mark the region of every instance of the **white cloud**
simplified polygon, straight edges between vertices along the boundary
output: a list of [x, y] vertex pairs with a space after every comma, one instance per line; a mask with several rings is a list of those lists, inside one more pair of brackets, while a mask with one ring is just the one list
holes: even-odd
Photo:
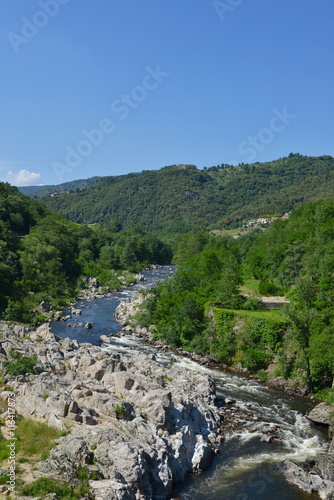
[[7, 182], [8, 182], [13, 185], [18, 186], [23, 186], [36, 185], [41, 183], [41, 174], [39, 173], [31, 172], [25, 169], [21, 169], [20, 171], [16, 173], [12, 171], [11, 170], [7, 172]]

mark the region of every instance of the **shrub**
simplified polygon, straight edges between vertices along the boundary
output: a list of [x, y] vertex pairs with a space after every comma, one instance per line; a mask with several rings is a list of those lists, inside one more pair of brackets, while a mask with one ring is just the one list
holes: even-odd
[[279, 287], [274, 284], [267, 281], [260, 281], [259, 286], [259, 292], [261, 295], [268, 296], [273, 296], [278, 295], [282, 292], [281, 291], [280, 287]]
[[7, 307], [4, 312], [4, 319], [7, 321], [21, 321], [23, 316], [23, 305], [21, 302], [12, 300], [13, 299], [9, 299]]
[[262, 301], [255, 296], [249, 296], [246, 300], [243, 305], [243, 309], [248, 310], [259, 310], [263, 308], [263, 306]]
[[8, 476], [7, 472], [3, 472], [1, 473], [0, 474], [0, 485], [7, 485], [7, 481], [9, 480], [9, 476]]
[[332, 388], [325, 388], [327, 389], [323, 389], [315, 394], [316, 397], [326, 400], [327, 403], [329, 403], [333, 404], [334, 402], [334, 389]]
[[119, 419], [123, 418], [125, 416], [126, 412], [126, 410], [124, 406], [122, 405], [116, 405], [114, 409], [115, 410], [116, 418]]
[[78, 482], [77, 486], [73, 488], [61, 481], [46, 477], [42, 477], [30, 484], [25, 486], [22, 490], [23, 495], [34, 496], [44, 496], [50, 493], [56, 493], [58, 500], [79, 500], [89, 493], [89, 473], [83, 466], [79, 466], [77, 470]]
[[15, 376], [21, 375], [25, 375], [28, 373], [35, 373], [35, 368], [38, 360], [37, 355], [30, 357], [25, 357], [20, 353], [14, 349], [10, 349], [9, 354], [11, 359], [3, 363], [5, 369], [8, 375]]
[[76, 498], [72, 496], [72, 489], [64, 483], [51, 478], [41, 477], [32, 483], [25, 486], [22, 491], [23, 495], [34, 496], [44, 496], [50, 493], [54, 493], [60, 498], [68, 497], [69, 499]]

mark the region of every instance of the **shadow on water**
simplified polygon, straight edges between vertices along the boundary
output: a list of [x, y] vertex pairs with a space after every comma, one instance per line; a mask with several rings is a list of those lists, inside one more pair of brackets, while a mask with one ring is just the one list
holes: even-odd
[[237, 463], [233, 463], [229, 457], [229, 451], [227, 450], [218, 458], [216, 458], [214, 463], [210, 469], [200, 475], [193, 478], [189, 478], [188, 481], [174, 491], [173, 498], [180, 500], [296, 500], [303, 500], [318, 499], [318, 496], [314, 496], [303, 492], [298, 488], [287, 484], [282, 476], [281, 465], [274, 462], [265, 462], [260, 465], [248, 468], [242, 467]]

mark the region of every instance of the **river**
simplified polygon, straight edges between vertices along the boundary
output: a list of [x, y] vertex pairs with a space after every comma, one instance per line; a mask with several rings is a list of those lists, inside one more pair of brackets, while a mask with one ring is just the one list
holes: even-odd
[[[218, 400], [221, 405], [226, 397], [236, 400], [239, 407], [246, 409], [250, 407], [260, 415], [259, 421], [250, 422], [246, 429], [232, 432], [226, 437], [221, 449], [209, 470], [200, 475], [191, 478], [175, 489], [174, 498], [181, 500], [306, 500], [319, 497], [307, 494], [285, 482], [281, 473], [281, 462], [288, 458], [294, 461], [302, 461], [327, 448], [326, 434], [311, 424], [304, 415], [314, 406], [307, 399], [290, 396], [280, 391], [240, 376], [214, 369], [208, 369], [188, 359], [157, 351], [158, 358], [163, 363], [168, 363], [171, 357], [181, 364], [192, 370], [200, 370], [212, 376], [216, 380]], [[154, 347], [133, 336], [119, 336], [120, 327], [114, 317], [115, 310], [120, 301], [131, 297], [139, 290], [150, 288], [173, 272], [173, 266], [164, 266], [160, 268], [144, 272], [145, 281], [138, 283], [129, 289], [124, 289], [110, 296], [89, 301], [81, 301], [75, 306], [83, 310], [80, 317], [63, 322], [52, 322], [52, 328], [54, 333], [62, 337], [68, 337], [83, 342], [99, 344], [101, 335], [113, 335], [113, 344], [101, 346], [106, 350], [122, 352], [129, 356], [138, 351], [155, 351]], [[260, 439], [264, 432], [275, 427], [282, 439], [269, 443], [261, 442]], [[94, 327], [88, 330], [82, 327], [67, 326], [79, 322], [92, 322]]]

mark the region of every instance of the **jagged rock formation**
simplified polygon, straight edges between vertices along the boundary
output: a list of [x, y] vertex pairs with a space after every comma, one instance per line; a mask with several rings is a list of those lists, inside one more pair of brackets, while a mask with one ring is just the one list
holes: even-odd
[[[90, 482], [90, 487], [95, 496], [95, 500], [120, 499], [127, 500], [168, 498], [175, 483], [184, 480], [188, 473], [204, 470], [211, 462], [212, 456], [222, 440], [220, 433], [222, 414], [215, 405], [215, 383], [206, 375], [188, 370], [179, 366], [165, 367], [157, 361], [154, 355], [138, 354], [129, 359], [119, 354], [111, 354], [97, 346], [55, 337], [48, 324], [42, 325], [35, 333], [17, 325], [14, 330], [3, 324], [0, 357], [0, 362], [5, 361], [11, 348], [16, 349], [25, 356], [38, 355], [37, 374], [15, 377], [9, 380], [15, 394], [17, 412], [23, 416], [47, 422], [50, 426], [68, 430], [67, 435], [59, 439], [59, 445], [52, 450], [48, 460], [38, 463], [36, 477], [48, 475], [69, 481], [75, 477], [77, 465], [84, 464], [95, 476]], [[5, 400], [7, 391], [3, 391], [0, 395]]]

